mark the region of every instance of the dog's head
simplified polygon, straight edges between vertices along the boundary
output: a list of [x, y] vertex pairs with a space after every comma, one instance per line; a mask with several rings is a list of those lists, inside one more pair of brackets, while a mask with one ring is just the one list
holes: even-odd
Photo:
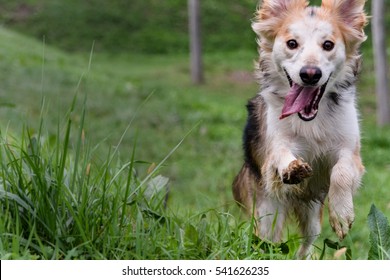
[[331, 77], [337, 76], [341, 72], [347, 60], [351, 59], [357, 55], [358, 47], [366, 38], [363, 29], [366, 23], [366, 17], [363, 9], [365, 0], [323, 0], [321, 7], [313, 7], [305, 0], [263, 0], [256, 16], [256, 20], [253, 24], [253, 28], [260, 38], [259, 42], [262, 52], [268, 52], [277, 71], [290, 84], [290, 89], [286, 94], [281, 119], [297, 113], [301, 119], [308, 121], [313, 120], [317, 115], [319, 104]]

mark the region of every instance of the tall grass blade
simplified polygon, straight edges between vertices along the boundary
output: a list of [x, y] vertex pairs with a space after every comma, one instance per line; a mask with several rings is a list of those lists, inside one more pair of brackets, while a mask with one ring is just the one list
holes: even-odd
[[155, 173], [155, 172], [161, 168], [164, 164], [172, 155], [181, 145], [189, 135], [193, 132], [195, 128], [199, 126], [200, 123], [198, 123], [188, 132], [187, 133], [178, 143], [163, 159], [159, 164], [157, 164], [153, 171], [148, 174], [140, 183], [136, 189], [130, 194], [130, 197], [140, 190], [150, 179]]

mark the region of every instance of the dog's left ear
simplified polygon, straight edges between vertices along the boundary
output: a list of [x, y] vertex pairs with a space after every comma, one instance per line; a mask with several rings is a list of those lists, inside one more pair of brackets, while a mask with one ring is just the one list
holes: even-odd
[[354, 45], [358, 45], [366, 39], [364, 31], [364, 27], [367, 23], [367, 19], [366, 15], [364, 11], [364, 5], [367, 0], [322, 0], [322, 7], [326, 9], [331, 11], [331, 14], [336, 15], [337, 19], [338, 19], [340, 28], [344, 30], [343, 34], [349, 36], [345, 38], [347, 42]]

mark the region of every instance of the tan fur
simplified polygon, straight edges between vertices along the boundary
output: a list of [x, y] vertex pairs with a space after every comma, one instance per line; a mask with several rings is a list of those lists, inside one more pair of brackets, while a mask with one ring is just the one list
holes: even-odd
[[[248, 102], [248, 121], [244, 133], [245, 162], [233, 183], [233, 193], [236, 200], [246, 211], [249, 215], [254, 215], [258, 222], [257, 231], [261, 238], [277, 242], [281, 240], [283, 226], [287, 217], [292, 213], [297, 218], [303, 239], [297, 257], [304, 258], [309, 256], [311, 245], [320, 233], [324, 200], [328, 197], [329, 203], [329, 221], [338, 238], [343, 239], [352, 225], [354, 219], [353, 202], [352, 197], [359, 185], [364, 169], [360, 156], [360, 136], [357, 111], [355, 107], [355, 86], [356, 76], [360, 69], [359, 45], [366, 39], [363, 29], [366, 23], [366, 16], [363, 10], [365, 0], [323, 0], [321, 7], [313, 8], [308, 6], [308, 0], [264, 0], [256, 15], [256, 19], [252, 26], [259, 37], [259, 47], [260, 59], [256, 67], [256, 73], [262, 88], [259, 94]], [[309, 88], [314, 86], [305, 84], [301, 74], [305, 67], [315, 67], [322, 72], [315, 86], [322, 89], [323, 94], [320, 98], [318, 110], [306, 115], [315, 117], [305, 119], [295, 113], [286, 117], [280, 117], [287, 93], [291, 91], [292, 83], [296, 87]], [[334, 49], [326, 50], [323, 45], [327, 40], [334, 43]], [[290, 40], [296, 40], [297, 48], [288, 48], [285, 43]]]

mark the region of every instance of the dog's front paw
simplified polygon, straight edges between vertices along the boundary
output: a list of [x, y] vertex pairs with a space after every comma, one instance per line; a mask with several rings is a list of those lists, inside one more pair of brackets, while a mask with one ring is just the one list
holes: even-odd
[[344, 239], [348, 232], [351, 228], [354, 220], [354, 213], [352, 208], [350, 209], [338, 209], [341, 211], [339, 211], [330, 205], [329, 212], [329, 218], [330, 224], [333, 230], [336, 234], [340, 240], [340, 241]]
[[282, 179], [283, 179], [283, 183], [288, 184], [298, 184], [304, 180], [306, 178], [310, 177], [312, 174], [312, 168], [306, 163], [299, 159], [292, 161], [289, 165], [283, 172]]

